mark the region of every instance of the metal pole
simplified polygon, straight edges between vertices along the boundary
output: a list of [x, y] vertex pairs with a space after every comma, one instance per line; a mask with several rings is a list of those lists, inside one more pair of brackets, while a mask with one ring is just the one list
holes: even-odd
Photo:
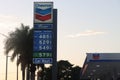
[[[17, 66], [17, 80], [18, 80], [18, 64]], [[18, 53], [17, 55], [17, 64], [18, 62]]]
[[[7, 76], [8, 64], [8, 57], [9, 57], [7, 53], [6, 58], [6, 71], [5, 76], [6, 74], [5, 79], [6, 80], [7, 80]], [[6, 34], [0, 33], [0, 35], [4, 36], [4, 37], [8, 38], [8, 36], [4, 35]]]
[[[8, 66], [8, 57], [11, 57], [9, 56], [8, 55], [7, 53], [6, 58], [6, 71], [5, 76], [6, 74], [5, 79], [6, 80], [7, 80], [7, 76]], [[0, 33], [1, 35], [7, 38], [9, 37], [5, 35], [6, 34]], [[17, 80], [18, 80], [18, 64], [17, 66]], [[18, 61], [18, 54], [17, 56], [17, 63]]]
[[7, 80], [7, 71], [8, 67], [7, 69], [8, 65], [8, 55], [6, 55], [6, 73], [5, 80]]
[[[7, 73], [8, 61], [8, 53], [6, 56], [6, 71], [5, 76], [5, 80], [7, 80]], [[0, 34], [1, 35], [7, 38], [9, 37], [1, 33]]]
[[[5, 76], [6, 74], [5, 79], [6, 80], [7, 80], [7, 76], [8, 64], [8, 53], [6, 56], [6, 71]], [[0, 32], [1, 35], [7, 38], [9, 37], [5, 35], [1, 33]]]
[[54, 9], [53, 12], [53, 23], [54, 21], [53, 26], [54, 27], [53, 30], [54, 34], [53, 45], [53, 59], [52, 72], [52, 80], [57, 80], [57, 9]]

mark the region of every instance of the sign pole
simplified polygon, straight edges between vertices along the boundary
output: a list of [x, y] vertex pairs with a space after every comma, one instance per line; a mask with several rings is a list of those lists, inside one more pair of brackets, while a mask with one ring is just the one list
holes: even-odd
[[53, 43], [54, 41], [53, 46], [53, 50], [54, 48], [53, 53], [53, 59], [52, 72], [52, 80], [57, 80], [57, 9], [53, 9], [53, 25], [54, 29], [53, 27], [54, 36]]
[[33, 38], [34, 36], [33, 43], [33, 64], [52, 64], [52, 80], [57, 80], [57, 9], [53, 9], [53, 2], [35, 2], [34, 5], [34, 27]]

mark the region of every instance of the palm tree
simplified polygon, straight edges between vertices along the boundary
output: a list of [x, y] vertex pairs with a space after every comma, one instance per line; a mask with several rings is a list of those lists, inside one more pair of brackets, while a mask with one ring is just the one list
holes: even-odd
[[57, 62], [58, 72], [57, 76], [58, 74], [58, 80], [62, 79], [67, 80], [68, 80], [68, 77], [71, 76], [71, 71], [73, 64], [72, 65], [69, 61], [65, 60], [61, 60]]
[[5, 48], [4, 46], [5, 50], [5, 54], [8, 55], [10, 51], [12, 52], [11, 61], [14, 61], [15, 57], [20, 56], [18, 57], [17, 66], [20, 64], [21, 64], [22, 76], [22, 80], [25, 80], [25, 70], [27, 66], [28, 70], [30, 66], [32, 66], [31, 62], [32, 64], [32, 44], [33, 46], [32, 39], [33, 41], [32, 35], [33, 29], [30, 29], [29, 26], [24, 26], [22, 23], [20, 28], [15, 28], [17, 29], [13, 32], [9, 33], [9, 35], [6, 39], [5, 44]]
[[75, 67], [72, 67], [72, 80], [80, 80], [80, 75], [81, 67], [77, 66], [73, 66]]

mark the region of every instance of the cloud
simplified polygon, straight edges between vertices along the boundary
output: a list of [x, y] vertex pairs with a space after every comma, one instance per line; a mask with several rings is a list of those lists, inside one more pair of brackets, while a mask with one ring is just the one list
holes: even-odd
[[33, 21], [32, 18], [20, 16], [14, 15], [8, 15], [0, 14], [0, 27], [10, 27], [17, 26], [15, 27], [20, 26], [21, 23], [28, 24], [26, 25], [31, 25], [32, 26], [33, 25]]
[[92, 30], [86, 30], [86, 31], [72, 35], [68, 35], [69, 38], [75, 38], [83, 36], [91, 36], [104, 34], [107, 32], [98, 31]]
[[20, 23], [21, 19], [21, 18], [14, 15], [6, 15], [0, 14], [0, 32], [6, 35], [8, 35], [6, 34], [10, 31], [12, 31], [17, 27], [19, 27], [21, 22]]
[[8, 15], [4, 15], [0, 14], [0, 23], [4, 24], [8, 24], [15, 23], [21, 21], [19, 20], [21, 19], [16, 16]]

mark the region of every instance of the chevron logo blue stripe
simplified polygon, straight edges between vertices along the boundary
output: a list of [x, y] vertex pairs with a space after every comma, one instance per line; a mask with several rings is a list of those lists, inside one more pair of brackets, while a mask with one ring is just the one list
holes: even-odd
[[48, 8], [44, 10], [39, 8], [35, 8], [35, 13], [42, 15], [46, 15], [51, 13], [51, 8]]

